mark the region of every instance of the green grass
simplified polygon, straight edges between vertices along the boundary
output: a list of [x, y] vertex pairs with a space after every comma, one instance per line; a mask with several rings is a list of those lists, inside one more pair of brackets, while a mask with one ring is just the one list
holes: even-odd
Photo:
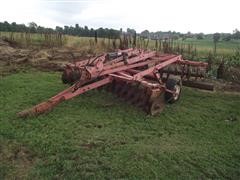
[[[206, 54], [213, 51], [214, 44], [212, 39], [205, 39], [199, 40], [191, 38], [190, 39], [186, 39], [183, 43], [188, 44], [192, 44], [197, 47], [197, 52], [200, 54]], [[222, 55], [228, 55], [232, 54], [237, 50], [235, 49], [240, 48], [240, 42], [239, 40], [223, 41], [222, 40], [217, 43], [217, 54]]]
[[[183, 45], [184, 49], [187, 50], [187, 46], [188, 44], [193, 45], [193, 49], [191, 50], [194, 50], [196, 46], [197, 54], [199, 56], [204, 56], [206, 57], [211, 51], [213, 54], [214, 42], [213, 44], [213, 39], [204, 39], [200, 40], [193, 38], [189, 38], [183, 41], [180, 39], [181, 40], [176, 40], [174, 41], [174, 45], [175, 47], [178, 43], [180, 46]], [[217, 44], [217, 55], [221, 55], [219, 56], [226, 55], [230, 55], [234, 54], [238, 47], [239, 49], [240, 47], [240, 42], [239, 40], [235, 40], [227, 41], [220, 40]], [[153, 49], [155, 46], [155, 41], [151, 40], [149, 43], [149, 48]]]
[[240, 96], [205, 92], [184, 88], [181, 100], [175, 104], [166, 106], [164, 112], [155, 117], [148, 116], [140, 110], [120, 100], [113, 95], [104, 91], [100, 92], [96, 90], [92, 91], [61, 104], [50, 113], [34, 118], [22, 119], [16, 118], [16, 113], [50, 97], [66, 87], [60, 81], [60, 74], [30, 71], [26, 73], [20, 73], [4, 77], [0, 81], [0, 178], [11, 179], [15, 178], [46, 179], [50, 178], [71, 179], [93, 178], [100, 179], [126, 178], [163, 179], [204, 179], [208, 178], [221, 179], [240, 179], [240, 173]]
[[[81, 51], [85, 51], [91, 53], [101, 53], [109, 50], [112, 49], [112, 40], [109, 41], [108, 38], [98, 38], [98, 42], [96, 45], [94, 42], [95, 37], [80, 37], [76, 36], [64, 35], [62, 38], [63, 44], [65, 47], [76, 48], [80, 49]], [[181, 39], [179, 40], [174, 41], [175, 45], [178, 43], [180, 46], [181, 44], [186, 45], [184, 49], [186, 50], [188, 44], [192, 44], [194, 49], [196, 45], [197, 55], [200, 56], [207, 56], [209, 52], [213, 52], [213, 50], [214, 44], [212, 39], [207, 38], [200, 40], [199, 40], [195, 38], [189, 38], [183, 41]], [[227, 41], [220, 40], [217, 44], [217, 55], [233, 55], [237, 48], [240, 48], [240, 42], [239, 40], [235, 40]], [[57, 37], [53, 36], [51, 41], [47, 42], [46, 43], [45, 36], [40, 34], [35, 33], [31, 33], [30, 36], [30, 40], [29, 45], [42, 45], [50, 43], [54, 43], [57, 44], [56, 40], [53, 38]], [[5, 36], [9, 38], [10, 38], [12, 34], [14, 39], [15, 40], [21, 44], [27, 44], [25, 36], [25, 33], [20, 33], [14, 32], [13, 34], [10, 32], [0, 32], [0, 37], [1, 37]], [[148, 46], [148, 48], [153, 49], [155, 48], [155, 40], [150, 40]], [[139, 47], [141, 43], [142, 44], [140, 40], [138, 38], [137, 43], [138, 48]], [[118, 45], [120, 44], [119, 40], [120, 39], [116, 40], [116, 44]]]
[[28, 46], [41, 47], [43, 46], [48, 47], [59, 47], [62, 45], [66, 44], [66, 40], [67, 41], [65, 34], [64, 36], [63, 34], [61, 39], [56, 35], [58, 34], [47, 34], [47, 38], [46, 36], [45, 38], [46, 34], [34, 33], [29, 33], [11, 32], [0, 32], [0, 38], [2, 37], [6, 37], [13, 41], [17, 42], [18, 45], [22, 47], [30, 47]]

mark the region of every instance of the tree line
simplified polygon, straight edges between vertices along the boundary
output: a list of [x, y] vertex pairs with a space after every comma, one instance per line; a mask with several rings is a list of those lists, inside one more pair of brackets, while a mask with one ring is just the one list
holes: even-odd
[[[13, 32], [36, 33], [43, 33], [47, 34], [56, 33], [70, 35], [85, 37], [98, 37], [114, 39], [118, 39], [123, 34], [128, 35], [133, 37], [137, 35], [145, 39], [177, 39], [182, 38], [180, 39], [184, 40], [188, 38], [195, 38], [201, 40], [201, 39], [210, 38], [214, 39], [215, 34], [191, 33], [192, 32], [183, 33], [172, 31], [165, 31], [167, 32], [160, 31], [154, 32], [150, 32], [147, 30], [145, 30], [138, 34], [136, 32], [134, 29], [127, 28], [127, 32], [123, 32], [123, 29], [117, 30], [110, 28], [97, 28], [99, 29], [88, 28], [88, 26], [81, 27], [79, 24], [75, 24], [75, 26], [63, 26], [65, 27], [56, 26], [55, 29], [51, 28], [47, 28], [42, 26], [38, 26], [35, 22], [30, 22], [27, 27], [25, 24], [18, 24], [15, 22], [9, 23], [6, 21], [2, 22], [0, 22], [0, 31], [5, 32]], [[240, 32], [238, 29], [234, 29], [232, 33], [219, 33], [220, 38], [225, 41], [228, 41], [232, 39], [240, 39]]]
[[59, 33], [69, 35], [79, 36], [86, 37], [95, 37], [95, 36], [99, 37], [110, 38], [114, 39], [119, 38], [120, 34], [121, 34], [121, 30], [117, 30], [110, 28], [101, 28], [103, 27], [96, 29], [86, 27], [88, 26], [81, 27], [77, 24], [74, 26], [66, 26], [62, 27], [56, 26], [56, 28], [55, 29], [51, 28], [47, 28], [42, 26], [38, 26], [35, 22], [30, 22], [27, 27], [25, 24], [17, 24], [16, 22], [10, 23], [6, 21], [3, 22], [0, 22], [0, 31], [5, 32], [17, 32], [36, 33]]

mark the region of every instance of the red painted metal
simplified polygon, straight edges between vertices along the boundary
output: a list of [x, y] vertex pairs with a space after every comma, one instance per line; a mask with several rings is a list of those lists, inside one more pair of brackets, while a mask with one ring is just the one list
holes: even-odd
[[64, 100], [67, 100], [79, 95], [84, 93], [90, 90], [100, 87], [109, 83], [113, 80], [112, 79], [111, 77], [106, 77], [106, 78], [95, 82], [88, 85], [82, 87], [73, 92], [69, 92], [62, 95], [64, 98]]
[[[169, 72], [165, 68], [171, 65], [179, 66], [180, 72], [176, 72], [181, 74], [181, 78], [189, 77], [190, 67], [201, 68], [207, 68], [207, 63], [185, 60], [184, 61], [181, 55], [165, 54], [159, 54], [154, 51], [147, 51], [136, 49], [128, 49], [126, 50], [119, 50], [112, 54], [104, 54], [100, 56], [77, 62], [67, 64], [63, 76], [63, 81], [66, 83], [72, 83], [73, 85], [46, 101], [37, 105], [30, 109], [19, 113], [20, 116], [24, 117], [33, 114], [40, 114], [46, 111], [48, 111], [61, 102], [70, 99], [88, 91], [105, 85], [110, 83], [114, 80], [126, 81], [130, 83], [139, 83], [143, 86], [147, 87], [154, 92], [164, 91], [169, 92], [174, 94], [175, 92], [166, 88], [165, 82], [162, 78], [163, 69], [166, 71], [166, 77], [169, 78]], [[194, 77], [201, 77], [197, 72]]]
[[155, 66], [154, 66], [143, 71], [138, 73], [135, 75], [134, 76], [134, 80], [138, 80], [142, 78], [143, 76], [153, 73], [155, 71], [161, 70], [160, 69], [165, 67], [178, 61], [181, 60], [181, 56], [177, 56], [175, 57], [170, 59], [166, 61], [160, 63]]

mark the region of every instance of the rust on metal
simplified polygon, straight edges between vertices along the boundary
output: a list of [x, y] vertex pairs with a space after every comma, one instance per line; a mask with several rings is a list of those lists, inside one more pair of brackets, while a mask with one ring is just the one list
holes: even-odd
[[63, 73], [62, 78], [63, 83], [70, 84], [70, 87], [54, 96], [48, 100], [37, 105], [31, 108], [18, 113], [19, 117], [24, 117], [38, 115], [51, 110], [57, 105], [63, 101], [68, 100], [86, 92], [103, 86], [107, 87], [106, 89], [117, 94], [121, 98], [127, 100], [131, 103], [143, 108], [149, 114], [154, 115], [162, 111], [166, 102], [173, 102], [179, 100], [182, 83], [185, 85], [209, 90], [213, 90], [213, 86], [209, 85], [203, 85], [195, 81], [204, 77], [207, 71], [208, 63], [186, 60], [184, 60], [181, 55], [167, 54], [160, 54], [154, 51], [145, 51], [141, 49], [132, 49], [121, 50], [111, 53], [107, 53], [85, 60], [67, 64]]

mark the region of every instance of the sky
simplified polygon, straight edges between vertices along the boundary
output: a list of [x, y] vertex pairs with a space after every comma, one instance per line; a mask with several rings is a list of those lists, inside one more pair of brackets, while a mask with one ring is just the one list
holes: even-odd
[[139, 32], [147, 29], [152, 32], [159, 31], [173, 31], [185, 33], [189, 31], [193, 33], [209, 33], [222, 32], [231, 33], [235, 28], [240, 29], [240, 0], [1, 0], [0, 7], [0, 22], [4, 21], [28, 24], [30, 22], [34, 22], [41, 26], [54, 28], [57, 26], [72, 25], [79, 24], [79, 26], [87, 26], [90, 28], [97, 28], [101, 27], [118, 29], [123, 28], [124, 31], [128, 28], [132, 28]]

